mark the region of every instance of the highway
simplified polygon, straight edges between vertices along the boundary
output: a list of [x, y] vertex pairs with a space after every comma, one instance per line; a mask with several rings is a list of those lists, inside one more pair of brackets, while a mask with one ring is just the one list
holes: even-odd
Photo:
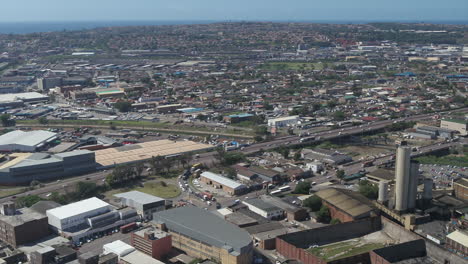
[[[434, 113], [430, 114], [425, 114], [391, 120], [386, 120], [373, 122], [363, 125], [337, 129], [315, 133], [310, 135], [311, 140], [306, 142], [308, 144], [315, 143], [336, 138], [362, 134], [368, 132], [378, 130], [387, 127], [393, 123], [407, 121], [415, 121], [425, 119], [432, 117]], [[41, 195], [68, 188], [80, 181], [91, 181], [100, 184], [109, 172], [103, 171], [98, 172], [71, 178], [64, 179], [60, 181], [47, 184], [41, 188], [15, 195], [18, 197], [28, 195]], [[284, 136], [276, 139], [272, 141], [253, 144], [245, 147], [239, 151], [247, 155], [255, 153], [261, 150], [267, 150], [276, 148], [283, 145], [287, 146], [292, 145], [305, 144], [299, 140], [302, 138], [298, 136]], [[210, 165], [216, 161], [216, 150], [210, 152], [202, 153], [191, 162], [195, 163], [202, 163]], [[450, 142], [439, 145], [438, 144], [424, 147], [421, 147], [418, 153], [413, 153], [413, 155], [422, 155], [426, 153], [453, 146], [458, 142]], [[355, 173], [362, 169], [361, 163], [357, 163], [346, 167], [345, 168], [347, 174]], [[377, 158], [374, 164], [379, 165], [389, 162], [393, 153]], [[468, 107], [450, 111], [451, 112], [468, 112]], [[0, 203], [10, 200], [13, 196], [1, 198]], [[375, 170], [376, 166], [367, 168], [367, 170]]]

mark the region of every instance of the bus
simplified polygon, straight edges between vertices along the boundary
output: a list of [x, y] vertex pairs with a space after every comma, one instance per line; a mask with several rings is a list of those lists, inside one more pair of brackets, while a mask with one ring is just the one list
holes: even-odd
[[280, 190], [276, 190], [274, 191], [273, 191], [269, 194], [273, 195], [276, 195], [282, 193], [282, 191]]
[[291, 188], [288, 184], [288, 186], [285, 186], [278, 189], [282, 192], [291, 190]]

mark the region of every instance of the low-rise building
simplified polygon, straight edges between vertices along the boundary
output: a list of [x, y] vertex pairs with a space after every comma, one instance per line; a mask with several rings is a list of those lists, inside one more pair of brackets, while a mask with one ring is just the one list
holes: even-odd
[[296, 126], [300, 120], [299, 116], [289, 116], [287, 117], [282, 117], [278, 118], [268, 119], [268, 126], [273, 127], [279, 127], [292, 126]]
[[249, 210], [263, 217], [271, 220], [272, 219], [279, 219], [283, 218], [285, 214], [284, 210], [276, 206], [257, 198], [252, 198], [254, 199], [249, 199], [241, 202], [247, 206]]
[[10, 202], [1, 205], [0, 224], [0, 240], [1, 240], [14, 247], [18, 247], [20, 245], [38, 240], [45, 237], [50, 234], [50, 229], [49, 231], [47, 216], [29, 208], [24, 208], [17, 210], [14, 203]]
[[137, 191], [131, 191], [125, 193], [115, 194], [114, 196], [121, 199], [120, 203], [123, 205], [128, 206], [135, 209], [142, 218], [147, 220], [151, 220], [153, 213], [164, 210], [166, 201], [164, 199], [151, 195]]
[[466, 258], [467, 256], [468, 258], [468, 235], [465, 231], [457, 230], [447, 235], [446, 240], [446, 247], [459, 254]]
[[454, 181], [453, 186], [455, 197], [464, 201], [468, 201], [468, 179], [464, 178], [457, 179], [459, 180]]
[[245, 192], [247, 187], [244, 185], [235, 181], [217, 174], [210, 172], [203, 172], [200, 176], [200, 181], [201, 181], [209, 185], [213, 185], [216, 188], [221, 189], [227, 193], [231, 195], [236, 195], [241, 194]]
[[172, 242], [171, 235], [164, 231], [152, 228], [146, 228], [131, 234], [131, 245], [136, 249], [156, 259], [161, 260], [167, 255], [169, 254], [172, 249]]
[[339, 219], [342, 222], [349, 222], [370, 217], [377, 214], [378, 210], [373, 207], [371, 201], [365, 197], [359, 194], [352, 191], [342, 189], [334, 188], [330, 188], [316, 192], [317, 196], [322, 199], [322, 203], [329, 208], [331, 218]]

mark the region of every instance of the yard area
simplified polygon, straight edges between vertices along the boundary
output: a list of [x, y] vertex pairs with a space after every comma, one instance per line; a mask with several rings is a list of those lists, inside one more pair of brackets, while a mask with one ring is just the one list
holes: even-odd
[[351, 240], [353, 241], [348, 241], [331, 244], [320, 247], [314, 248], [307, 250], [314, 255], [319, 257], [327, 261], [337, 260], [343, 258], [361, 254], [372, 250], [381, 248], [385, 246], [384, 244], [380, 243], [369, 243], [363, 242], [359, 240]]
[[181, 191], [177, 185], [167, 183], [164, 181], [156, 181], [154, 182], [148, 182], [144, 183], [143, 187], [139, 187], [137, 186], [133, 187], [125, 188], [114, 189], [105, 193], [106, 198], [111, 199], [114, 194], [131, 191], [138, 191], [142, 192], [162, 198], [168, 199], [176, 197], [180, 195]]
[[9, 196], [17, 194], [24, 192], [24, 188], [2, 188], [4, 187], [0, 188], [0, 198]]

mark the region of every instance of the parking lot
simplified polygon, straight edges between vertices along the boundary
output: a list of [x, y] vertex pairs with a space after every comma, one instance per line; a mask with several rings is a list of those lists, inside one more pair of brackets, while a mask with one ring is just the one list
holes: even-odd
[[88, 243], [83, 244], [79, 249], [80, 254], [81, 253], [90, 252], [97, 254], [101, 254], [103, 251], [103, 245], [113, 242], [117, 240], [120, 240], [128, 244], [131, 244], [131, 233], [128, 233], [124, 234], [120, 232], [116, 232], [118, 233], [114, 233], [111, 235], [107, 235], [100, 238], [94, 240]]
[[429, 177], [433, 179], [436, 186], [436, 188], [444, 188], [452, 186], [452, 181], [459, 179], [461, 177], [468, 177], [468, 168], [464, 167], [460, 167], [447, 165], [420, 164], [420, 171], [424, 176]]

